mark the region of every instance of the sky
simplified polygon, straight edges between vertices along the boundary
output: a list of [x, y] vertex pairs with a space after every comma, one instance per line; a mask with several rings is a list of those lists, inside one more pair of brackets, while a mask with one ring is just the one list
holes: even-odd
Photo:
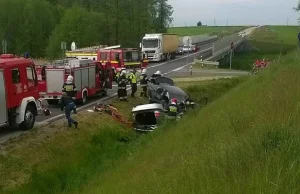
[[227, 20], [229, 25], [287, 25], [287, 20], [289, 25], [298, 25], [298, 20], [299, 14], [292, 9], [297, 6], [298, 0], [167, 0], [173, 7], [174, 11], [173, 16], [174, 20], [172, 26], [195, 26], [199, 20], [205, 25], [214, 25], [214, 17], [217, 25], [227, 25]]

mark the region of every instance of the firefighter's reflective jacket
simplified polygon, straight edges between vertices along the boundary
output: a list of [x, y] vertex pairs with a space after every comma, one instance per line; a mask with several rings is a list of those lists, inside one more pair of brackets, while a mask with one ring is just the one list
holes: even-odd
[[174, 104], [170, 104], [167, 109], [168, 113], [167, 115], [170, 117], [176, 117], [179, 112], [179, 110], [178, 106]]
[[142, 74], [140, 77], [140, 86], [142, 87], [146, 87], [147, 85], [148, 78], [146, 74]]
[[133, 73], [131, 73], [129, 77], [129, 79], [132, 84], [136, 84], [137, 82], [137, 78], [135, 74]]
[[75, 97], [77, 90], [77, 89], [74, 83], [71, 83], [68, 82], [64, 83], [62, 88], [62, 92], [66, 92], [68, 96], [73, 97]]
[[127, 80], [126, 75], [121, 75], [118, 80], [118, 85], [119, 89], [126, 89]]

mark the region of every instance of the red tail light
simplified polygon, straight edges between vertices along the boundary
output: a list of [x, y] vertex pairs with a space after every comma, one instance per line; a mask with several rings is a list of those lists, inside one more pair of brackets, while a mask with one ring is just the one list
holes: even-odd
[[157, 119], [160, 115], [160, 112], [159, 111], [155, 111], [155, 116]]

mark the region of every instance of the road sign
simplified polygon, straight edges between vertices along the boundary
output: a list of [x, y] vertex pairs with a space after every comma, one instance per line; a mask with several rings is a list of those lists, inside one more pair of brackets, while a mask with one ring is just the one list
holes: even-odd
[[66, 50], [66, 42], [61, 42], [61, 48], [62, 50]]
[[2, 40], [2, 53], [6, 54], [7, 52], [7, 41], [6, 40]]
[[73, 51], [76, 50], [76, 46], [75, 42], [72, 42], [71, 47], [72, 52]]

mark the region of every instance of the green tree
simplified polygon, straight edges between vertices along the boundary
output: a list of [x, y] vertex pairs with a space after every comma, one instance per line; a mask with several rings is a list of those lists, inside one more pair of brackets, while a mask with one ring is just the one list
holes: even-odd
[[60, 46], [61, 42], [65, 41], [69, 47], [73, 41], [76, 42], [78, 47], [92, 46], [96, 44], [101, 44], [105, 38], [101, 32], [101, 30], [105, 28], [104, 23], [104, 18], [103, 14], [98, 13], [94, 12], [89, 12], [83, 8], [74, 7], [67, 10], [61, 21], [59, 25], [57, 25], [52, 34], [50, 38], [50, 43], [47, 49], [48, 57], [53, 58], [60, 57], [62, 53], [61, 54]]

